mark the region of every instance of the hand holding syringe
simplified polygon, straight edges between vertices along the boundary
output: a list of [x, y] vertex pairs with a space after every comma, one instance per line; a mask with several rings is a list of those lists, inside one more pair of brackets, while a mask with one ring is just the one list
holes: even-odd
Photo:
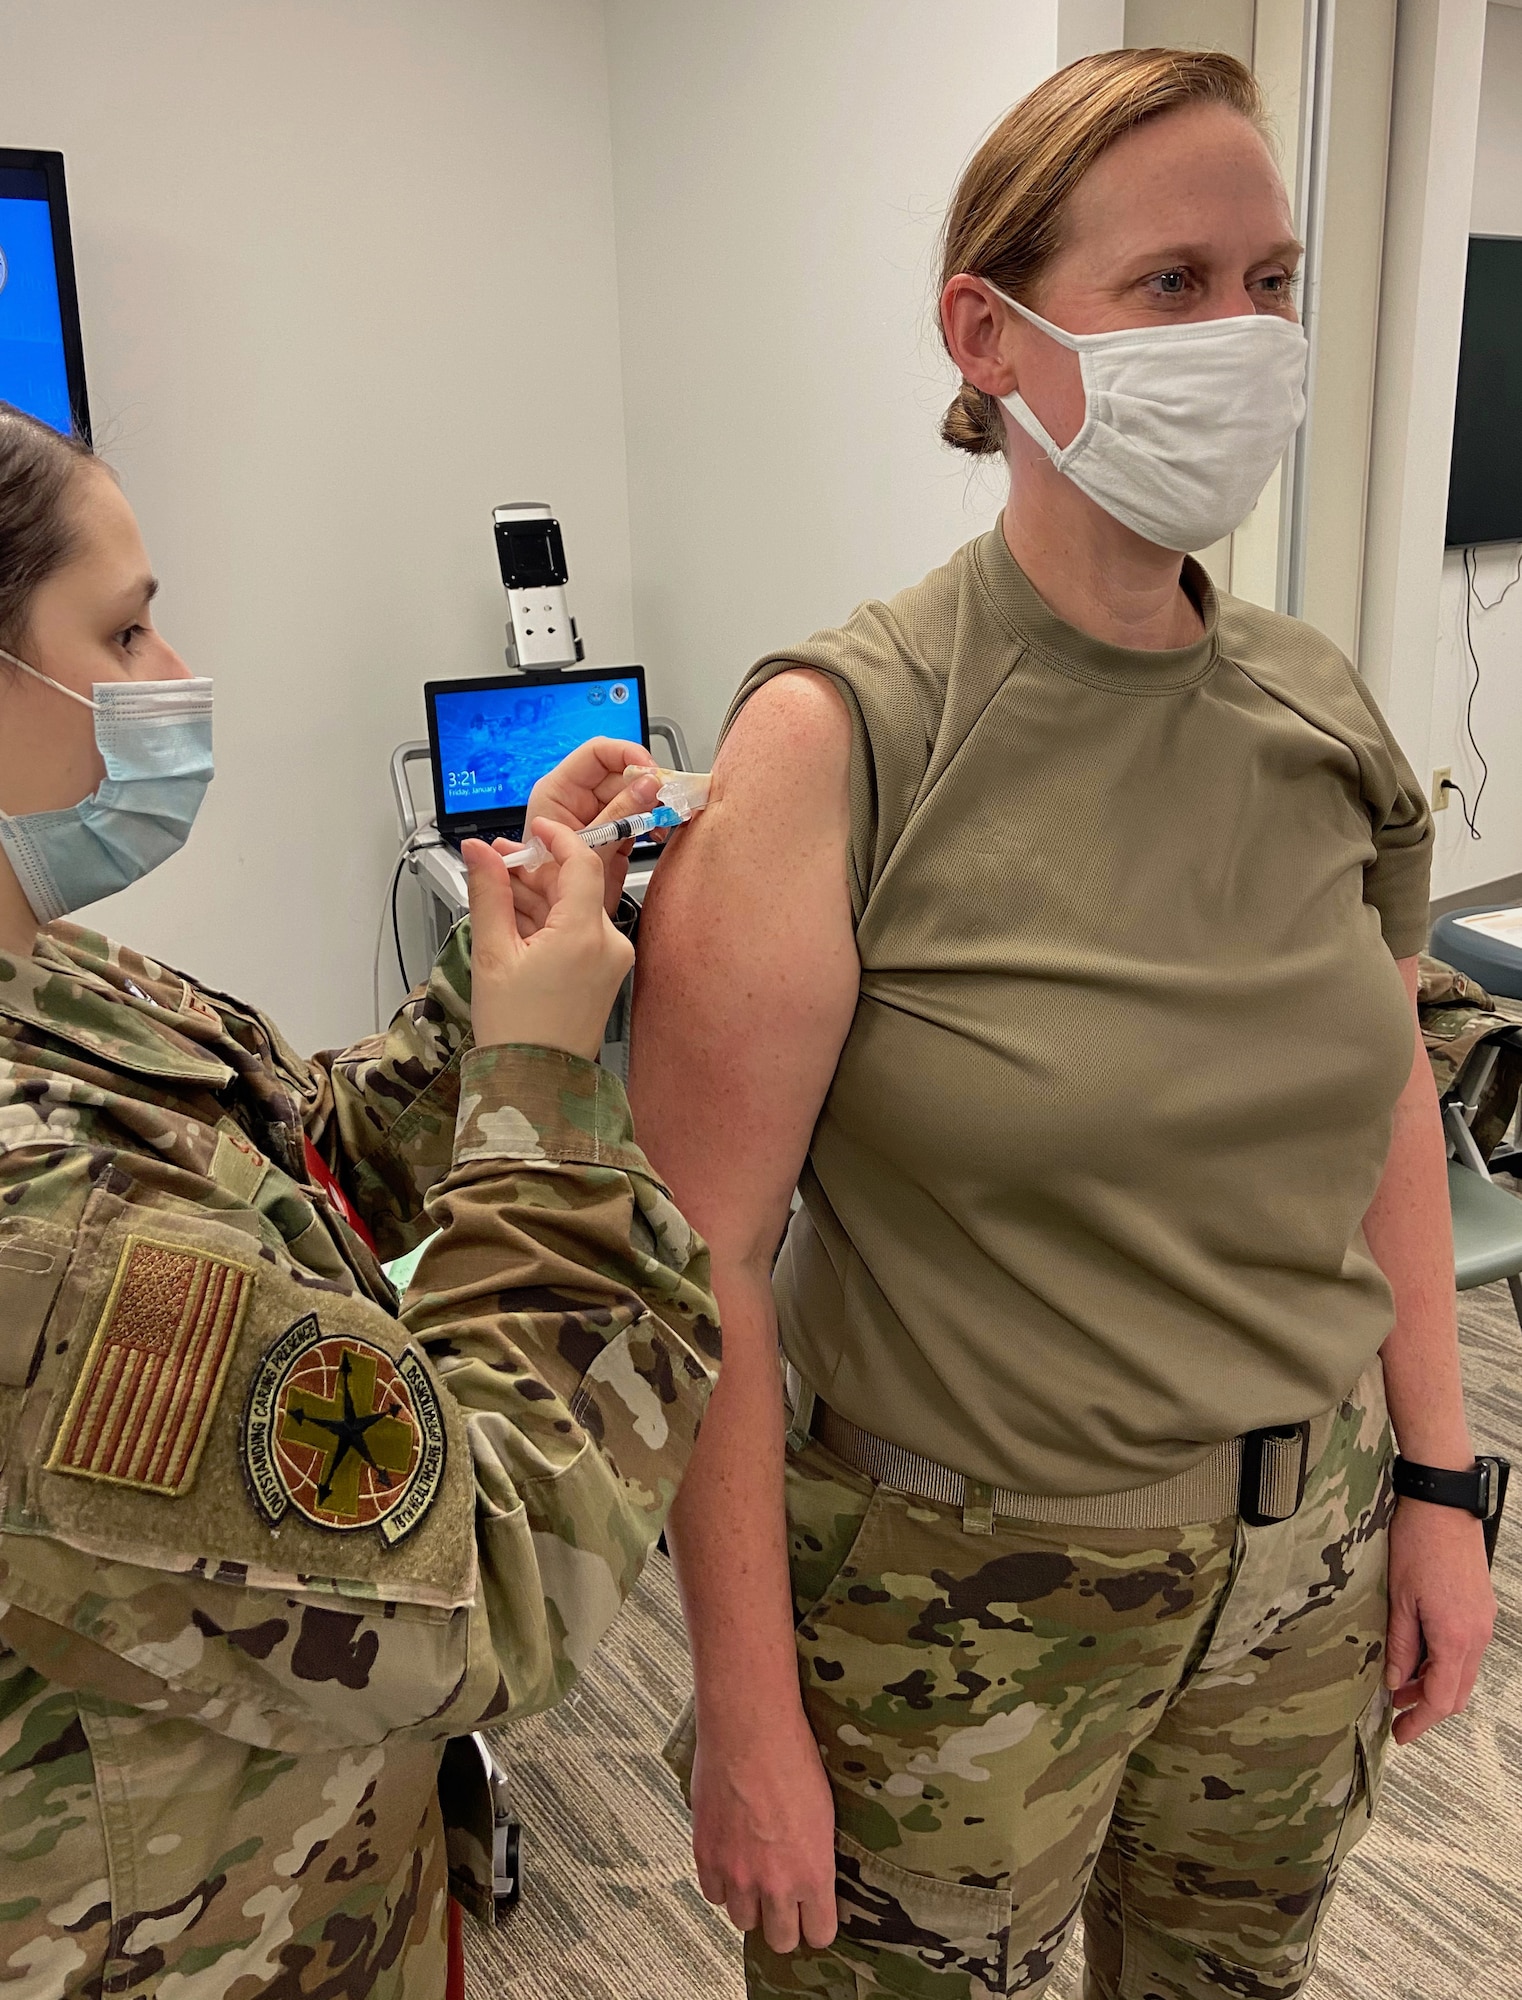
[[[594, 738], [536, 785], [529, 815], [545, 834], [508, 853], [506, 842], [462, 841], [472, 916], [472, 1022], [478, 1045], [525, 1041], [595, 1058], [615, 992], [629, 969], [633, 951], [608, 920], [623, 880], [623, 844], [642, 832], [681, 825], [708, 802], [709, 776], [665, 771], [646, 762], [624, 763], [639, 747]], [[625, 806], [648, 808], [582, 829], [585, 817]], [[604, 849], [600, 863], [587, 849]], [[533, 871], [549, 862], [543, 877]]]
[[[710, 774], [657, 771], [663, 780], [657, 794], [657, 803], [651, 810], [582, 829], [577, 837], [592, 849], [613, 845], [657, 831], [668, 830], [686, 822], [707, 805], [710, 781]], [[550, 858], [548, 849], [535, 834], [516, 851], [502, 855], [503, 865], [510, 869], [538, 867]], [[631, 766], [623, 774], [629, 780], [649, 774], [649, 767]]]

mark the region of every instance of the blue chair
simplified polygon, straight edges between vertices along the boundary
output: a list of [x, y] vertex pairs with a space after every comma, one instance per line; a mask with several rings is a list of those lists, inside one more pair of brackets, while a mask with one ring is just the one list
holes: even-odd
[[[1442, 1103], [1443, 1124], [1449, 1147], [1448, 1178], [1453, 1230], [1456, 1287], [1460, 1292], [1503, 1279], [1507, 1282], [1520, 1327], [1522, 1323], [1522, 1199], [1493, 1181], [1490, 1168], [1468, 1125], [1488, 1066], [1496, 1060], [1493, 1043], [1478, 1047]], [[1507, 1033], [1522, 1038], [1522, 1028]]]
[[1482, 933], [1459, 921], [1464, 918], [1485, 915], [1510, 914], [1508, 907], [1483, 904], [1452, 911], [1435, 921], [1428, 949], [1432, 955], [1479, 982], [1493, 995], [1522, 1001], [1522, 945], [1514, 945]]

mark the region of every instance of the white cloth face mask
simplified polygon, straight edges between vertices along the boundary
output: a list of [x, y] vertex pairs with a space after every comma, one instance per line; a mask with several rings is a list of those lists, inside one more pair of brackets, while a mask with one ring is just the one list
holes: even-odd
[[1250, 512], [1304, 418], [1307, 341], [1296, 321], [1259, 314], [1087, 334], [1070, 334], [990, 285], [989, 289], [1027, 321], [1079, 357], [1085, 400], [1084, 424], [1066, 447], [1058, 445], [1017, 391], [998, 400], [1058, 469], [1103, 510], [1152, 543], [1180, 551], [1200, 550], [1233, 531]]

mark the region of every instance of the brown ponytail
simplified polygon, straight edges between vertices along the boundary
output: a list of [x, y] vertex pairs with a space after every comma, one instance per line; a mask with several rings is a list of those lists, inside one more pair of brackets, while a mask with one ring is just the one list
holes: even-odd
[[[1266, 126], [1266, 106], [1254, 76], [1239, 60], [1223, 53], [1156, 48], [1116, 50], [1083, 58], [1045, 80], [1007, 113], [979, 148], [960, 178], [942, 232], [941, 288], [960, 272], [986, 278], [1012, 297], [1024, 299], [1060, 245], [1066, 203], [1081, 179], [1106, 147], [1147, 120], [1192, 103], [1219, 103], [1242, 114], [1262, 132]], [[1005, 429], [997, 400], [964, 381], [941, 423], [944, 442], [976, 456], [1004, 451]]]

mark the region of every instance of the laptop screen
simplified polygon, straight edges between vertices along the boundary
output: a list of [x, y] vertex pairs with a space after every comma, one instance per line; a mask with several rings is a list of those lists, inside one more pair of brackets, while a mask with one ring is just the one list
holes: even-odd
[[638, 742], [648, 741], [642, 670], [636, 667], [430, 685], [427, 692], [434, 752], [437, 803], [441, 820], [504, 818], [523, 814], [533, 784], [580, 744], [596, 736], [612, 736]]

